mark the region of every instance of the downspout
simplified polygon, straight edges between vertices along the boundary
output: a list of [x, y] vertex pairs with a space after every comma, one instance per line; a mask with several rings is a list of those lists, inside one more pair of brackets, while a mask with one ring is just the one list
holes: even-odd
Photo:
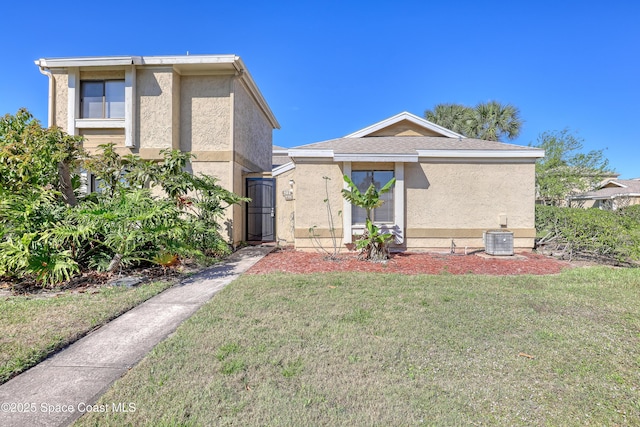
[[47, 70], [40, 66], [39, 61], [35, 61], [39, 68], [40, 73], [48, 77], [49, 79], [48, 102], [48, 127], [53, 126], [54, 118], [54, 89], [55, 91], [54, 79], [51, 72]]

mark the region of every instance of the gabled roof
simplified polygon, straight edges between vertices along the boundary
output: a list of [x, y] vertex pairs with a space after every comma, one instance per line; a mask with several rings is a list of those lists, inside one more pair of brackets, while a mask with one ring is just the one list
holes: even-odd
[[378, 131], [404, 121], [408, 122], [446, 137], [455, 138], [465, 138], [463, 135], [456, 133], [436, 124], [405, 111], [386, 119], [371, 125], [367, 127], [345, 136], [344, 138], [357, 138], [366, 137]]
[[[288, 155], [293, 158], [328, 158], [334, 161], [400, 162], [418, 162], [420, 158], [465, 158], [536, 159], [544, 156], [544, 150], [499, 142], [467, 138], [406, 112], [404, 112], [379, 122], [344, 137], [292, 148], [288, 150]], [[428, 130], [429, 135], [437, 134], [442, 136], [427, 136], [414, 132], [409, 136], [389, 136], [382, 130], [395, 128], [399, 130], [401, 122], [408, 122], [413, 126], [417, 125]], [[372, 136], [376, 134], [385, 136]]]

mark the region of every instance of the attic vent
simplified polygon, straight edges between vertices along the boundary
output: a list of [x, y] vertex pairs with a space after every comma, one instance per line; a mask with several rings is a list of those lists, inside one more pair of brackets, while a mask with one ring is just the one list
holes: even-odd
[[501, 230], [490, 230], [484, 233], [485, 251], [488, 255], [505, 256], [510, 256], [514, 254], [513, 243], [513, 232]]

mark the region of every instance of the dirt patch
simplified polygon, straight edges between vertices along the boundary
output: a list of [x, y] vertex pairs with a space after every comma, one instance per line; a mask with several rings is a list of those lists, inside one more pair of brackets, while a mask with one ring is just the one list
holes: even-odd
[[67, 293], [92, 293], [99, 292], [100, 287], [117, 285], [119, 279], [134, 278], [140, 279], [137, 283], [145, 283], [156, 280], [171, 281], [177, 282], [187, 274], [199, 271], [202, 267], [192, 262], [184, 262], [177, 266], [165, 269], [160, 266], [151, 266], [128, 268], [124, 268], [116, 274], [112, 274], [89, 271], [84, 272], [75, 276], [70, 280], [55, 286], [43, 286], [31, 278], [25, 278], [18, 281], [0, 277], [0, 298], [16, 295], [29, 295], [30, 297], [41, 298], [55, 297]]
[[392, 254], [391, 259], [384, 263], [376, 263], [357, 260], [356, 254], [340, 254], [336, 260], [329, 259], [323, 254], [297, 251], [289, 249], [279, 249], [269, 254], [248, 270], [247, 274], [263, 274], [273, 272], [302, 273], [345, 272], [376, 272], [410, 274], [465, 274], [510, 275], [533, 274], [537, 275], [556, 274], [562, 270], [571, 267], [570, 263], [533, 253], [519, 253], [515, 256], [493, 257], [482, 257], [477, 254], [466, 255], [429, 253], [402, 253]]

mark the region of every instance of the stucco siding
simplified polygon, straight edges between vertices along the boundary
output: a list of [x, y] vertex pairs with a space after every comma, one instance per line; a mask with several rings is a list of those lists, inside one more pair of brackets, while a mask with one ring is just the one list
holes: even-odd
[[[227, 214], [232, 216], [233, 220], [231, 223], [232, 227], [232, 231], [231, 235], [232, 239], [231, 243], [237, 243], [246, 239], [246, 235], [244, 226], [246, 214], [246, 203], [243, 203], [234, 205], [229, 208]], [[235, 162], [228, 164], [234, 169], [231, 171], [233, 182], [231, 190], [236, 194], [242, 196], [246, 196], [246, 182], [244, 178], [241, 165]]]
[[[329, 194], [328, 198], [333, 214], [334, 227], [337, 236], [342, 237], [342, 219], [337, 213], [343, 209], [343, 200], [341, 193], [343, 186], [342, 169], [338, 164], [316, 163], [299, 163], [296, 166], [294, 178], [295, 212], [295, 226], [296, 248], [303, 250], [310, 250], [315, 248], [315, 244], [309, 233], [310, 228], [315, 227], [319, 230], [330, 230], [327, 209], [327, 205], [324, 201], [327, 197], [325, 185], [328, 185]], [[326, 247], [331, 244], [330, 239], [324, 238], [321, 243]], [[331, 179], [326, 181], [325, 176]], [[283, 200], [278, 198], [279, 203]], [[342, 239], [339, 244], [342, 245]]]
[[124, 80], [125, 76], [124, 70], [80, 70], [80, 80]]
[[168, 149], [173, 148], [173, 127], [174, 119], [173, 106], [173, 94], [174, 74], [171, 68], [139, 68], [136, 73], [136, 87], [137, 91], [136, 102], [137, 108], [136, 121], [137, 139], [140, 148], [149, 148]]
[[182, 151], [227, 151], [233, 149], [231, 139], [231, 115], [230, 94], [231, 76], [182, 76], [180, 80], [181, 92], [180, 114], [181, 118], [180, 145]]
[[177, 73], [173, 72], [172, 97], [172, 149], [180, 150], [180, 122], [181, 118], [180, 114], [181, 106], [181, 76]]
[[452, 241], [459, 247], [483, 247], [482, 232], [491, 229], [507, 228], [514, 231], [514, 246], [518, 248], [532, 248], [535, 235], [535, 215], [534, 211], [535, 181], [534, 164], [482, 163], [419, 163], [406, 165], [406, 209], [407, 247], [412, 249], [440, 247], [450, 247]]
[[[229, 191], [233, 191], [232, 170], [231, 162], [206, 162], [194, 161], [190, 163], [191, 171], [194, 175], [203, 174], [218, 178], [218, 184]], [[233, 242], [234, 238], [234, 232], [233, 209], [226, 209], [225, 216], [220, 222], [221, 229], [219, 230], [228, 242]], [[235, 219], [242, 224], [241, 217]]]
[[[297, 195], [297, 190], [295, 190], [295, 168], [276, 177], [276, 238], [278, 242], [286, 244], [294, 244], [295, 222], [295, 199]], [[293, 190], [293, 200], [286, 200], [282, 192]], [[290, 180], [294, 180], [293, 187], [289, 183]]]
[[[469, 248], [483, 248], [482, 234], [486, 230], [506, 228], [514, 232], [514, 246], [519, 249], [529, 249], [533, 247], [535, 232], [534, 198], [535, 194], [534, 163], [430, 162], [426, 163], [405, 163], [405, 191], [404, 195], [405, 241], [398, 249], [415, 250], [450, 249], [452, 240], [459, 251]], [[297, 249], [310, 250], [314, 248], [313, 241], [308, 236], [308, 229], [317, 225], [317, 232], [323, 245], [330, 244], [326, 207], [322, 200], [326, 199], [323, 176], [329, 176], [329, 196], [334, 214], [343, 209], [342, 192], [342, 172], [339, 164], [305, 163], [298, 162], [293, 177], [295, 181], [295, 240]], [[354, 162], [351, 169], [392, 169], [392, 164], [367, 164]], [[342, 237], [342, 219], [336, 219], [337, 236]], [[278, 207], [285, 203], [278, 193]]]
[[407, 226], [415, 228], [482, 228], [491, 229], [500, 228], [502, 222], [506, 216], [506, 226], [516, 228], [534, 228], [534, 199], [535, 195], [534, 164], [443, 163], [417, 163], [406, 165], [406, 212]]
[[124, 141], [125, 137], [123, 129], [80, 129], [78, 133], [84, 137], [83, 147], [88, 150], [95, 152], [98, 146], [100, 145], [112, 143], [120, 147], [124, 146]]
[[68, 76], [66, 70], [62, 71], [54, 71], [52, 73], [55, 83], [54, 87], [55, 93], [55, 99], [54, 106], [55, 110], [54, 117], [54, 125], [59, 127], [67, 131], [68, 109]]
[[[234, 148], [235, 152], [248, 161], [244, 166], [253, 172], [266, 171], [271, 170], [272, 146], [272, 126], [268, 121], [266, 117], [239, 79], [233, 79], [234, 117]], [[257, 166], [258, 170], [254, 170]]]

